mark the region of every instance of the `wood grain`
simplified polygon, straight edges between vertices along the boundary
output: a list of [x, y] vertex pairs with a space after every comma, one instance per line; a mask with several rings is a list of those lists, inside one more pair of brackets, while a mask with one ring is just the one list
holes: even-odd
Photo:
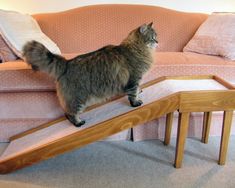
[[219, 159], [218, 164], [220, 165], [224, 165], [226, 160], [228, 145], [230, 134], [231, 127], [233, 115], [233, 111], [225, 111], [224, 114], [223, 120], [223, 124], [221, 138], [220, 148]]
[[184, 153], [184, 148], [185, 142], [187, 135], [188, 130], [189, 118], [190, 113], [188, 112], [182, 112], [184, 113], [179, 113], [179, 119], [178, 123], [177, 138], [176, 148], [175, 157], [175, 162], [174, 164], [175, 168], [179, 168], [181, 167]]
[[220, 83], [221, 84], [229, 89], [235, 89], [235, 86], [223, 79], [217, 76], [213, 76], [213, 79]]
[[206, 144], [208, 143], [209, 135], [209, 134], [211, 123], [212, 112], [204, 112], [203, 119], [203, 124], [202, 135], [201, 142]]
[[180, 95], [180, 104], [179, 111], [182, 112], [197, 112], [216, 111], [227, 110], [231, 110], [235, 109], [235, 91], [233, 90], [224, 90], [226, 91], [220, 90], [222, 91], [215, 90], [211, 90], [209, 91], [199, 91], [181, 92]]
[[169, 145], [171, 136], [172, 124], [173, 122], [174, 112], [171, 112], [166, 115], [166, 119], [165, 134], [164, 141], [164, 145]]
[[166, 76], [165, 79], [169, 79], [180, 80], [189, 80], [204, 79], [213, 79], [214, 77], [214, 75], [187, 75], [183, 76]]

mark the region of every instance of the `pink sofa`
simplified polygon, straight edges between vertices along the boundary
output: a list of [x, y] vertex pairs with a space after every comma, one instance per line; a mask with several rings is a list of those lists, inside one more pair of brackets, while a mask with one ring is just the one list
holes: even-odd
[[[33, 15], [38, 22], [43, 32], [56, 42], [65, 56], [69, 59], [77, 54], [89, 52], [108, 44], [118, 44], [134, 28], [144, 23], [148, 23], [153, 21], [158, 33], [159, 47], [156, 53], [156, 60], [152, 68], [144, 78], [142, 82], [146, 82], [161, 76], [176, 75], [213, 74], [217, 75], [231, 82], [235, 82], [235, 63], [219, 57], [204, 55], [193, 53], [186, 53], [182, 52], [183, 48], [192, 37], [198, 28], [209, 15], [196, 13], [186, 13], [158, 7], [139, 5], [95, 5], [69, 10], [64, 12]], [[54, 81], [45, 74], [40, 72], [34, 73], [25, 62], [20, 60], [13, 62], [8, 62], [0, 64], [0, 137], [0, 142], [8, 141], [9, 137], [16, 134], [57, 118], [63, 116], [63, 112], [59, 105], [56, 95]], [[134, 140], [162, 138], [164, 131], [164, 117], [144, 126], [139, 126], [133, 129], [133, 136]], [[192, 114], [189, 136], [195, 136], [201, 135], [201, 114]], [[220, 113], [216, 113], [214, 117], [211, 133], [215, 135], [220, 134], [218, 122], [221, 121]], [[130, 130], [128, 130], [108, 138], [121, 140], [126, 139], [130, 139]]]

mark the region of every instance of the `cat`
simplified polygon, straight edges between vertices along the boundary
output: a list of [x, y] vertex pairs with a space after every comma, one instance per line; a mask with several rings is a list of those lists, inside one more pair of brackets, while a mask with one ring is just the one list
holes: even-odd
[[152, 23], [148, 24], [144, 24], [130, 32], [128, 36], [118, 45], [109, 45], [95, 51], [86, 54], [80, 55], [72, 59], [68, 60], [61, 56], [50, 52], [44, 45], [36, 41], [31, 41], [25, 44], [23, 48], [23, 55], [27, 63], [31, 66], [33, 70], [46, 72], [56, 79], [57, 94], [58, 98], [68, 120], [77, 127], [79, 127], [85, 124], [85, 120], [81, 120], [79, 116], [83, 111], [87, 107], [110, 98], [116, 95], [123, 94], [127, 94], [131, 106], [136, 107], [142, 105], [143, 102], [138, 98], [139, 90], [139, 83], [144, 73], [148, 71], [153, 61], [153, 50], [158, 46], [157, 35]]

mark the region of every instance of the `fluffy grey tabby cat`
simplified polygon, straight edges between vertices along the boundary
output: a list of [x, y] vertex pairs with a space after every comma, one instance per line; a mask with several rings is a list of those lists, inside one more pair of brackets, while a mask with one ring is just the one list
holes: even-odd
[[145, 24], [130, 32], [128, 36], [118, 46], [110, 45], [106, 46], [96, 51], [81, 55], [67, 61], [64, 57], [52, 53], [44, 46], [40, 43], [35, 41], [28, 42], [23, 49], [23, 54], [27, 63], [31, 65], [33, 70], [38, 70], [46, 72], [56, 79], [57, 93], [60, 103], [65, 112], [65, 115], [69, 121], [78, 127], [82, 126], [86, 121], [79, 119], [79, 114], [81, 114], [86, 107], [108, 99], [116, 95], [123, 94], [127, 94], [131, 107], [136, 107], [142, 105], [142, 101], [138, 99], [139, 87], [139, 83], [143, 75], [150, 67], [153, 61], [153, 51], [157, 45], [157, 35], [151, 23], [149, 25]]

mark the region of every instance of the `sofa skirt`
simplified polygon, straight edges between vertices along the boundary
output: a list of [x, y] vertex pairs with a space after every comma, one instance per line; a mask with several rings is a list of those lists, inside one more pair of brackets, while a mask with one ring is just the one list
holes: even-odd
[[[54, 120], [62, 117], [64, 113], [59, 104], [58, 100], [54, 91], [40, 92], [8, 92], [0, 93], [0, 142], [8, 142], [10, 137], [25, 131], [36, 127], [40, 125]], [[124, 131], [109, 137], [104, 140], [130, 140], [130, 130], [126, 130]]]

